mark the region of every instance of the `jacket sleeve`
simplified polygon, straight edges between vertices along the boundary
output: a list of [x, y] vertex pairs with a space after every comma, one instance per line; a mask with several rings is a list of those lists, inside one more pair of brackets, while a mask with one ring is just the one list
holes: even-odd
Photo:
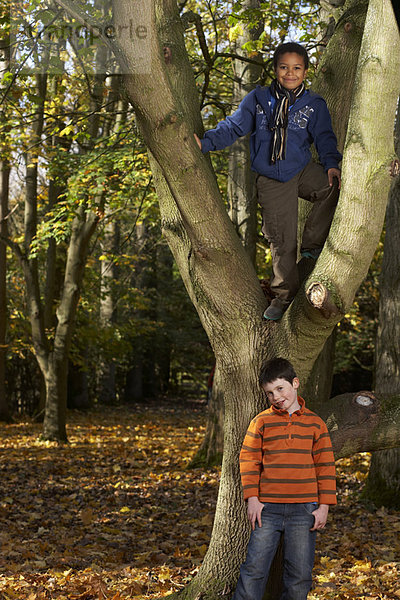
[[255, 120], [255, 107], [256, 103], [255, 94], [255, 89], [244, 98], [235, 112], [219, 123], [215, 129], [207, 131], [202, 139], [202, 152], [206, 153], [213, 150], [219, 150], [231, 145], [236, 139], [245, 135], [254, 130]]
[[313, 457], [316, 473], [318, 489], [318, 500], [320, 504], [324, 504], [333, 505], [337, 503], [336, 494], [336, 482], [335, 461], [330, 437], [325, 423], [321, 419], [321, 428], [314, 441], [313, 450]]
[[262, 468], [262, 436], [257, 424], [259, 419], [255, 418], [250, 424], [245, 437], [240, 454], [240, 469], [243, 492], [245, 500], [253, 496], [259, 496], [259, 491], [260, 475]]
[[332, 128], [332, 124], [330, 114], [328, 108], [324, 99], [320, 97], [315, 100], [315, 111], [311, 120], [310, 118], [309, 129], [321, 163], [326, 171], [331, 168], [339, 168], [338, 164], [343, 157], [337, 148], [337, 140]]

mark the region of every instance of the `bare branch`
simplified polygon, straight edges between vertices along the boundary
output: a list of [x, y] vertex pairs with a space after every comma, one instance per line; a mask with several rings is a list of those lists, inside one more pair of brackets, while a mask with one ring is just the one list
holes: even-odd
[[120, 49], [118, 45], [112, 39], [104, 33], [105, 30], [104, 25], [98, 22], [89, 15], [80, 9], [73, 0], [55, 0], [55, 3], [64, 9], [67, 13], [81, 24], [88, 28], [88, 30], [96, 36], [101, 38], [102, 40], [114, 54], [118, 60], [123, 70], [128, 71], [128, 67], [125, 56]]

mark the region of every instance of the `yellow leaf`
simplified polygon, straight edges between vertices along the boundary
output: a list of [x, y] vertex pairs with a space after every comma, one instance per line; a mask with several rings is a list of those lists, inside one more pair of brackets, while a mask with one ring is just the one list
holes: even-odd
[[92, 508], [88, 507], [88, 508], [83, 509], [80, 514], [81, 519], [84, 525], [90, 525], [92, 522], [94, 517]]
[[238, 23], [234, 27], [230, 28], [228, 38], [229, 36], [229, 41], [233, 42], [237, 40], [240, 35], [243, 35], [243, 29], [242, 25]]

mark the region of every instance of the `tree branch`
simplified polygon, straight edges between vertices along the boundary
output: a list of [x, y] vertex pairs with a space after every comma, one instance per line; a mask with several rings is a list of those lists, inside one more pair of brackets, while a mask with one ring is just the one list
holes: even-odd
[[336, 459], [350, 456], [357, 452], [381, 450], [400, 446], [400, 395], [378, 395], [369, 391], [361, 391], [354, 393], [347, 393], [332, 398], [321, 407], [318, 412], [327, 424], [331, 437]]
[[114, 42], [111, 36], [110, 37], [105, 34], [106, 29], [103, 24], [99, 23], [89, 15], [79, 8], [73, 0], [55, 0], [55, 3], [64, 9], [69, 15], [75, 19], [82, 25], [88, 28], [89, 31], [100, 38], [114, 54], [118, 61], [123, 71], [129, 72], [129, 68], [124, 54], [121, 50], [119, 45]]
[[264, 68], [266, 66], [265, 65], [264, 61], [261, 62], [258, 60], [246, 57], [243, 56], [235, 53], [223, 52], [217, 52], [215, 56], [215, 58], [221, 57], [228, 58], [232, 58], [233, 60], [237, 60], [251, 64], [259, 67], [261, 64]]

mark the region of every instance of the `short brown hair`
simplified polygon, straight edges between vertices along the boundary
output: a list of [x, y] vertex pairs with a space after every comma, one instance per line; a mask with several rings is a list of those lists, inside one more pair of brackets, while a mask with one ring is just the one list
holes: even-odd
[[265, 362], [262, 366], [259, 376], [259, 381], [260, 387], [277, 379], [284, 379], [290, 383], [292, 383], [297, 376], [293, 366], [288, 359], [277, 357]]

